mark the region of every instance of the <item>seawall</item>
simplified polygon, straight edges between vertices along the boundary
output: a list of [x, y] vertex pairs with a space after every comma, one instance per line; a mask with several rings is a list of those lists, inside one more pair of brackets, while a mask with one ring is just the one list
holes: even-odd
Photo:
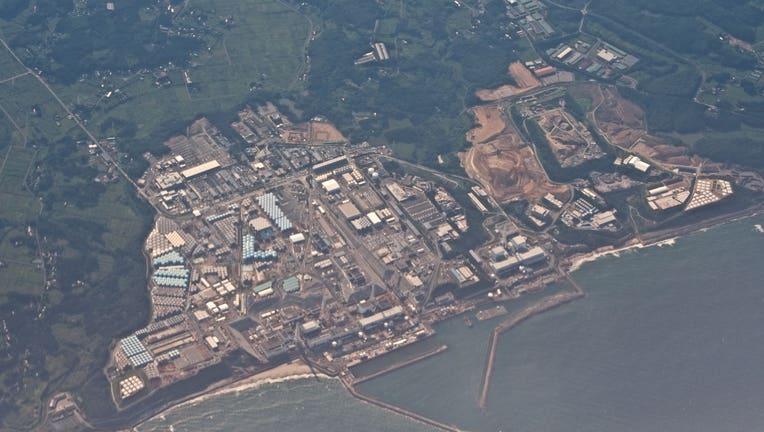
[[537, 303], [529, 306], [514, 314], [498, 325], [493, 331], [489, 344], [487, 360], [481, 394], [479, 402], [479, 407], [484, 410], [487, 399], [493, 370], [495, 361], [496, 349], [499, 337], [504, 333], [524, 321], [538, 314], [545, 312], [582, 297], [586, 294], [583, 291], [572, 279], [568, 278], [575, 289], [571, 291], [559, 293], [546, 298]]

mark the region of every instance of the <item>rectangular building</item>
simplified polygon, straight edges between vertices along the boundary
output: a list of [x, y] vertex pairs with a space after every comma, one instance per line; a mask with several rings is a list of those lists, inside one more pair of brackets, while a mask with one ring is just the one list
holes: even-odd
[[348, 201], [338, 205], [338, 209], [347, 220], [355, 219], [361, 215], [359, 210], [352, 202]]
[[217, 160], [213, 160], [182, 171], [181, 174], [184, 178], [188, 179], [204, 173], [209, 172], [216, 169], [220, 167], [220, 165]]

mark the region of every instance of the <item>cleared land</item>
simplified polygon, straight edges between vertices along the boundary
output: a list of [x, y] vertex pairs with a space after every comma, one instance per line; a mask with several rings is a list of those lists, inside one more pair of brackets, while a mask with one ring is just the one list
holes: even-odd
[[666, 140], [649, 134], [646, 129], [645, 113], [639, 106], [623, 98], [615, 88], [596, 86], [590, 86], [589, 89], [592, 93], [593, 99], [601, 100], [592, 113], [592, 117], [602, 133], [612, 144], [661, 164], [694, 167], [702, 165], [707, 169], [711, 169], [718, 164], [707, 159], [691, 154], [688, 148], [674, 145]]
[[494, 104], [489, 106], [480, 106], [476, 107], [472, 110], [477, 126], [467, 133], [467, 140], [473, 144], [482, 143], [489, 139], [494, 137], [503, 131], [506, 126], [501, 114], [500, 108]]
[[[515, 129], [499, 118], [501, 126], [495, 121], [486, 121], [468, 132], [467, 136], [474, 145], [466, 152], [460, 153], [460, 159], [469, 177], [479, 181], [487, 192], [500, 202], [505, 202], [520, 199], [537, 200], [550, 192], [557, 195], [567, 193], [566, 186], [552, 183], [539, 163], [531, 147], [525, 144]], [[496, 136], [496, 130], [502, 131]]]
[[307, 123], [287, 126], [282, 130], [281, 137], [285, 142], [292, 144], [309, 144], [316, 145], [330, 143], [347, 142], [347, 140], [337, 128], [330, 123], [313, 121]]
[[484, 101], [496, 101], [508, 97], [521, 94], [539, 87], [543, 84], [520, 62], [515, 62], [509, 65], [509, 73], [517, 85], [505, 85], [492, 89], [487, 89], [479, 90], [475, 93], [477, 97]]
[[622, 98], [615, 89], [606, 87], [593, 86], [592, 91], [598, 94], [596, 99], [600, 102], [592, 114], [599, 127], [606, 135], [612, 144], [625, 148], [629, 148], [639, 139], [647, 134], [645, 115], [641, 108], [635, 104]]
[[605, 155], [597, 145], [587, 127], [561, 108], [542, 112], [538, 117], [538, 122], [545, 134], [553, 153], [559, 164], [563, 167], [570, 167], [579, 165], [588, 160], [596, 159]]

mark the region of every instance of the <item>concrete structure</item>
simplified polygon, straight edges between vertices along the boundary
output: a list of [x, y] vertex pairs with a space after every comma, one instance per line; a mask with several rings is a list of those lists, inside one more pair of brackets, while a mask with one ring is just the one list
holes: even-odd
[[221, 166], [216, 159], [211, 161], [207, 162], [185, 170], [181, 172], [182, 176], [187, 179], [209, 172], [218, 168]]
[[312, 168], [313, 171], [318, 174], [332, 171], [332, 170], [337, 168], [348, 164], [348, 160], [346, 156], [340, 156], [317, 164], [315, 164]]
[[616, 210], [612, 210], [596, 214], [592, 217], [592, 221], [598, 228], [607, 225], [616, 221]]
[[597, 57], [603, 61], [610, 63], [614, 61], [617, 57], [615, 54], [605, 49], [600, 49], [597, 54]]
[[517, 235], [510, 240], [509, 244], [516, 252], [520, 251], [524, 251], [528, 249], [527, 241], [526, 237], [521, 235]]
[[321, 184], [323, 189], [328, 193], [331, 194], [339, 192], [341, 188], [338, 182], [334, 179], [330, 179], [325, 181]]
[[413, 196], [402, 189], [403, 188], [397, 183], [392, 182], [385, 185], [386, 188], [397, 202], [402, 202], [407, 200]]
[[516, 258], [511, 256], [501, 261], [495, 262], [491, 262], [489, 265], [491, 269], [495, 274], [499, 276], [503, 276], [515, 270], [520, 266], [520, 261]]
[[651, 165], [643, 161], [637, 156], [632, 155], [627, 157], [623, 159], [623, 164], [632, 166], [634, 168], [643, 173], [646, 173], [651, 167]]
[[382, 224], [382, 220], [381, 219], [377, 214], [376, 212], [372, 211], [373, 212], [369, 212], [366, 216], [369, 220], [371, 222], [372, 226], [378, 226]]
[[395, 318], [403, 314], [403, 308], [400, 306], [396, 306], [389, 309], [377, 313], [368, 317], [360, 319], [359, 322], [363, 329], [367, 329], [373, 327], [382, 323], [387, 320]]
[[257, 233], [272, 229], [272, 225], [266, 218], [262, 217], [258, 217], [249, 221], [249, 225], [254, 232]]
[[549, 193], [547, 193], [543, 198], [546, 203], [558, 210], [562, 208], [564, 204], [563, 202], [556, 198], [553, 194]]
[[525, 252], [518, 252], [517, 256], [521, 264], [526, 265], [532, 265], [544, 261], [546, 258], [546, 254], [542, 248], [536, 246]]
[[350, 201], [346, 201], [338, 205], [338, 209], [344, 217], [348, 220], [354, 219], [362, 215], [361, 214], [357, 207]]
[[550, 210], [544, 207], [539, 204], [535, 204], [531, 209], [531, 214], [534, 216], [543, 220], [548, 218], [550, 214]]
[[494, 261], [500, 261], [504, 259], [506, 257], [507, 253], [506, 249], [502, 246], [496, 246], [492, 248], [491, 247], [490, 253], [491, 259]]

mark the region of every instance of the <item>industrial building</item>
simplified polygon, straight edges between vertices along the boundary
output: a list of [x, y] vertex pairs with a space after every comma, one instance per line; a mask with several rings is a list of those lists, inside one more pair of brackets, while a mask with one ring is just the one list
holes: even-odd
[[400, 306], [396, 306], [389, 309], [379, 312], [368, 317], [362, 318], [359, 321], [361, 327], [365, 330], [381, 324], [386, 321], [400, 316], [403, 314], [403, 308]]
[[[623, 159], [622, 164], [631, 166], [642, 173], [646, 173], [651, 167], [651, 165], [641, 160], [638, 156], [630, 155]], [[617, 159], [616, 161], [616, 165], [619, 165]]]
[[317, 174], [321, 174], [329, 172], [333, 170], [342, 166], [348, 165], [349, 162], [346, 156], [341, 156], [316, 164], [312, 168], [313, 172]]
[[258, 238], [262, 239], [266, 239], [270, 238], [274, 235], [274, 231], [272, 226], [270, 222], [266, 218], [262, 217], [258, 217], [249, 221], [249, 225], [252, 230]]
[[189, 179], [202, 174], [215, 170], [221, 166], [217, 160], [213, 160], [182, 171], [181, 174], [184, 179]]
[[291, 222], [283, 212], [276, 202], [278, 202], [277, 198], [274, 194], [270, 192], [255, 198], [256, 201], [265, 214], [269, 217], [281, 232], [286, 232], [294, 228]]
[[383, 61], [389, 59], [389, 55], [386, 47], [384, 43], [378, 42], [371, 45], [374, 50], [376, 59], [379, 61]]
[[520, 261], [513, 256], [511, 256], [499, 261], [490, 262], [489, 266], [494, 273], [498, 276], [503, 276], [517, 269], [520, 265]]
[[285, 293], [294, 293], [300, 290], [300, 281], [295, 275], [284, 280], [282, 284], [282, 288]]
[[338, 182], [334, 179], [330, 179], [325, 181], [321, 184], [324, 190], [329, 194], [338, 193], [341, 189], [341, 188]]
[[120, 345], [121, 350], [133, 366], [138, 367], [143, 366], [153, 361], [152, 357], [148, 352], [145, 347], [135, 335], [132, 335], [121, 340]]
[[544, 261], [546, 258], [546, 254], [541, 247], [536, 246], [524, 252], [518, 252], [517, 256], [519, 260], [522, 265], [532, 265]]
[[550, 215], [550, 210], [539, 204], [535, 204], [531, 209], [531, 214], [534, 216], [543, 220], [547, 219]]
[[411, 198], [414, 196], [407, 192], [397, 183], [392, 182], [385, 185], [386, 188], [397, 202], [403, 202]]
[[338, 209], [343, 216], [344, 216], [346, 220], [351, 220], [359, 217], [361, 214], [358, 208], [350, 201], [346, 201], [338, 205]]

